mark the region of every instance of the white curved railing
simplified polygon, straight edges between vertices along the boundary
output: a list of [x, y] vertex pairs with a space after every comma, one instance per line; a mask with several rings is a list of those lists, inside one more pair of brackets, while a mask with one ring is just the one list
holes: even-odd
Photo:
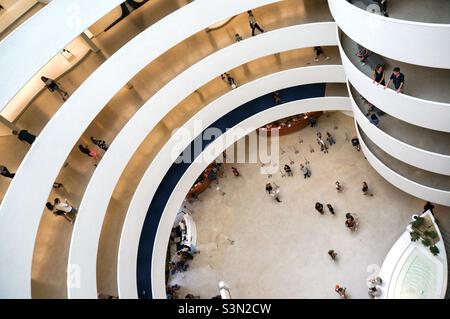
[[[398, 294], [399, 286], [397, 280], [405, 281], [405, 277], [401, 275], [402, 269], [411, 267], [411, 264], [406, 264], [413, 254], [416, 254], [415, 258], [419, 257], [428, 259], [430, 263], [434, 266], [436, 278], [434, 282], [429, 278], [422, 276], [423, 272], [416, 275], [422, 280], [422, 284], [428, 283], [431, 285], [436, 284], [434, 292], [429, 291], [428, 294], [429, 299], [444, 299], [447, 287], [448, 267], [444, 241], [439, 228], [435, 220], [433, 214], [429, 211], [427, 211], [420, 216], [423, 217], [428, 216], [432, 221], [438, 235], [439, 241], [436, 245], [439, 250], [439, 256], [433, 256], [429, 250], [419, 241], [412, 243], [409, 230], [405, 231], [392, 247], [389, 251], [384, 260], [378, 276], [384, 281], [380, 288], [381, 294], [377, 299], [394, 299], [399, 298]], [[418, 294], [415, 298], [419, 298]], [[414, 281], [409, 284], [414, 284]]]
[[[362, 112], [351, 94], [350, 95], [354, 116], [364, 133], [377, 145], [387, 153], [396, 158], [404, 162], [419, 168], [440, 174], [446, 175], [450, 175], [450, 156], [428, 151], [406, 143], [395, 138], [373, 125]], [[351, 93], [350, 87], [347, 85], [350, 93]]]
[[[69, 298], [80, 298], [93, 297], [96, 292], [96, 261], [98, 244], [103, 221], [109, 202], [119, 178], [129, 161], [144, 139], [165, 115], [174, 107], [193, 92], [222, 73], [255, 59], [279, 52], [319, 45], [336, 45], [335, 26], [334, 22], [326, 22], [293, 26], [268, 32], [231, 45], [203, 59], [180, 74], [161, 89], [144, 104], [129, 121], [115, 139], [95, 171], [85, 192], [72, 236], [69, 254], [69, 275], [71, 264], [82, 269], [81, 284], [76, 287], [69, 287]], [[341, 80], [345, 79], [341, 65], [337, 71]], [[337, 72], [331, 72], [330, 80]]]
[[[153, 196], [161, 180], [172, 163], [170, 153], [179, 134], [175, 134], [159, 153], [149, 166], [145, 176], [140, 183], [132, 200], [123, 226], [119, 249], [118, 278], [119, 296], [127, 298], [136, 298], [136, 267], [137, 249], [140, 237], [140, 233], [148, 207], [148, 202]], [[197, 120], [201, 119], [204, 125], [208, 125], [235, 108], [264, 94], [285, 88], [302, 84], [322, 82], [345, 82], [345, 76], [340, 66], [318, 66], [293, 69], [273, 74], [251, 82], [227, 93], [211, 103], [189, 120], [182, 128], [191, 128]]]
[[[279, 1], [280, 0], [249, 0], [244, 2], [237, 0], [197, 0], [172, 13], [154, 24], [127, 43], [98, 68], [72, 95], [59, 111], [54, 115], [33, 144], [18, 169], [0, 207], [0, 255], [9, 262], [0, 264], [0, 298], [31, 298], [31, 269], [35, 238], [42, 213], [53, 183], [72, 148], [81, 135], [114, 94], [145, 66], [172, 47], [194, 34], [216, 22], [250, 9]], [[27, 193], [27, 200], [23, 201], [23, 193]]]
[[371, 165], [375, 170], [389, 182], [401, 190], [414, 196], [423, 199], [423, 200], [432, 202], [447, 206], [450, 206], [450, 192], [438, 189], [436, 189], [420, 184], [405, 177], [396, 172], [387, 166], [372, 153], [365, 144], [363, 139], [361, 137], [358, 127], [357, 122], [355, 122], [357, 129], [359, 140], [364, 154]]
[[393, 89], [386, 89], [381, 85], [374, 85], [372, 79], [361, 71], [349, 60], [339, 40], [338, 44], [342, 62], [349, 81], [363, 97], [369, 101], [378, 108], [395, 117], [409, 123], [430, 129], [446, 132], [450, 132], [450, 103], [434, 102], [417, 98], [404, 94], [397, 94]]
[[0, 68], [5, 76], [0, 79], [0, 112], [25, 84], [61, 50], [90, 26], [122, 2], [123, 0], [96, 1], [88, 0], [59, 0], [52, 1], [10, 34], [0, 44]]
[[361, 9], [343, 0], [328, 0], [330, 10], [336, 22], [343, 31], [355, 41], [373, 51], [377, 53], [396, 60], [418, 65], [439, 68], [443, 68], [450, 69], [450, 59], [444, 58], [450, 56], [450, 24], [439, 24], [416, 22], [390, 18], [368, 12]]
[[[154, 298], [166, 298], [165, 285], [165, 268], [167, 247], [171, 229], [177, 213], [193, 183], [206, 167], [211, 162], [219, 156], [223, 150], [221, 146], [228, 147], [244, 136], [249, 129], [255, 128], [278, 119], [301, 113], [320, 111], [351, 110], [349, 98], [345, 97], [324, 97], [301, 100], [287, 103], [259, 113], [243, 121], [236, 126], [219, 137], [206, 148], [201, 155], [206, 154], [210, 160], [206, 159], [200, 163], [192, 163], [174, 188], [166, 206], [159, 224], [154, 246], [152, 260], [152, 283], [153, 294]], [[140, 205], [144, 208], [145, 214], [151, 200], [148, 195]], [[147, 183], [151, 175], [146, 173], [140, 183]], [[136, 281], [129, 281], [128, 284], [132, 284]], [[132, 265], [136, 268], [136, 262]], [[119, 275], [121, 269], [119, 266]], [[151, 166], [148, 171], [152, 170]]]

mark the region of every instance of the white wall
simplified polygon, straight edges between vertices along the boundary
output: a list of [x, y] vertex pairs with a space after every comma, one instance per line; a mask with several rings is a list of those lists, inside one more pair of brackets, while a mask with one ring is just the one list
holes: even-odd
[[[69, 298], [78, 298], [93, 297], [96, 293], [96, 267], [97, 247], [104, 217], [111, 197], [122, 172], [144, 139], [165, 115], [193, 92], [224, 72], [255, 59], [274, 53], [317, 45], [336, 45], [335, 24], [331, 23], [316, 23], [294, 26], [268, 32], [245, 40], [227, 47], [207, 57], [180, 74], [161, 89], [144, 104], [129, 121], [115, 139], [95, 171], [87, 188], [81, 204], [72, 237], [69, 255], [69, 265], [76, 265], [83, 270], [80, 287], [69, 287]], [[337, 79], [341, 82], [345, 81], [342, 66], [321, 68], [330, 73], [327, 80]], [[309, 81], [309, 75], [306, 71], [298, 76], [303, 76]], [[297, 78], [294, 83], [299, 83]]]
[[369, 119], [362, 113], [352, 96], [351, 97], [352, 105], [354, 116], [361, 128], [370, 139], [383, 150], [392, 156], [404, 162], [419, 168], [440, 174], [446, 175], [450, 175], [450, 156], [432, 152], [412, 146], [391, 136], [370, 123]]
[[[118, 285], [120, 298], [137, 298], [136, 277], [136, 271], [137, 251], [142, 227], [150, 201], [165, 174], [173, 162], [170, 155], [180, 135], [176, 133], [158, 154], [149, 166], [134, 195], [127, 213], [122, 232], [119, 249], [118, 272]], [[345, 77], [340, 66], [317, 66], [300, 68], [279, 72], [254, 81], [229, 92], [211, 103], [189, 120], [183, 127], [193, 132], [197, 120], [202, 120], [205, 126], [210, 124], [235, 108], [264, 94], [285, 88], [302, 84], [324, 82], [345, 82]], [[191, 141], [184, 141], [186, 146]]]
[[[165, 282], [165, 271], [166, 257], [168, 242], [175, 217], [193, 183], [196, 179], [207, 166], [211, 162], [222, 153], [223, 149], [219, 147], [225, 144], [226, 148], [245, 135], [241, 134], [240, 137], [234, 130], [229, 130], [218, 138], [207, 147], [203, 153], [211, 154], [210, 160], [207, 160], [202, 163], [195, 163], [191, 164], [172, 192], [164, 211], [159, 225], [155, 241], [152, 259], [152, 285], [154, 298], [166, 299]], [[350, 100], [346, 97], [322, 97], [295, 101], [278, 106], [259, 113], [238, 124], [235, 128], [242, 129], [249, 129], [259, 127], [274, 120], [301, 113], [330, 110], [350, 110]], [[145, 200], [147, 209], [149, 205], [149, 196]], [[147, 174], [143, 178], [150, 178]]]
[[450, 104], [431, 101], [417, 98], [404, 94], [397, 94], [393, 89], [384, 89], [384, 86], [378, 86], [373, 84], [371, 78], [363, 73], [355, 66], [352, 63], [346, 55], [339, 42], [339, 50], [341, 55], [341, 59], [348, 79], [360, 94], [378, 108], [395, 117], [409, 123], [430, 129], [442, 131], [446, 132], [450, 132]]
[[368, 149], [360, 135], [358, 130], [358, 135], [362, 150], [367, 159], [373, 168], [390, 183], [403, 191], [421, 199], [446, 206], [450, 206], [450, 192], [429, 187], [410, 180], [392, 170], [383, 163]]
[[[0, 263], [0, 298], [31, 298], [31, 268], [35, 239], [42, 213], [53, 183], [71, 150], [83, 132], [111, 98], [130, 79], [146, 65], [178, 43], [218, 21], [255, 7], [276, 2], [276, 0], [248, 0], [244, 2], [237, 0], [198, 0], [181, 8], [154, 24], [130, 41], [107, 60], [92, 74], [83, 83], [52, 118], [40, 134], [22, 162], [0, 206], [0, 254], [5, 262]], [[82, 15], [82, 21], [96, 13], [90, 6], [101, 8], [100, 2], [81, 0], [75, 3], [88, 3], [90, 8], [87, 12], [87, 16]], [[52, 1], [45, 9], [64, 4], [68, 1]], [[1, 63], [2, 71], [9, 70], [8, 74], [19, 74], [17, 70], [11, 71], [9, 62], [8, 68]], [[66, 27], [73, 31], [68, 25], [63, 24], [56, 28], [58, 34]], [[58, 15], [66, 22], [70, 20], [65, 15]], [[9, 77], [3, 77], [0, 88]], [[33, 41], [40, 41], [40, 37], [32, 37]], [[27, 201], [23, 200], [23, 194], [27, 195]], [[27, 71], [31, 67], [24, 63]], [[36, 19], [42, 11], [31, 19]], [[16, 40], [23, 39], [19, 36]], [[5, 94], [0, 94], [1, 99]]]
[[[328, 0], [330, 10], [336, 22], [343, 31], [352, 39], [367, 48], [379, 54], [396, 60], [414, 64], [432, 67], [450, 69], [450, 59], [444, 57], [450, 56], [450, 24], [439, 24], [423, 23], [404, 20], [400, 20], [377, 15], [361, 9], [343, 0]], [[426, 1], [423, 1], [422, 5], [426, 5]]]
[[0, 79], [0, 112], [15, 95], [44, 65], [70, 42], [91, 25], [122, 2], [123, 0], [96, 1], [88, 0], [57, 0], [48, 4], [5, 38], [0, 44], [0, 67], [3, 75]]

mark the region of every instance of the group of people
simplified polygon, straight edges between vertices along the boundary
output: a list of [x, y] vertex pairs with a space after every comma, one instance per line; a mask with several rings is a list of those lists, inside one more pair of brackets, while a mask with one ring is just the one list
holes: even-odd
[[[321, 152], [322, 152], [325, 154], [329, 153], [328, 152], [328, 147], [324, 140], [323, 140], [321, 132], [317, 132], [317, 142], [320, 147]], [[327, 130], [326, 135], [326, 140], [328, 143], [330, 147], [335, 144], [336, 144], [336, 142], [333, 136]]]

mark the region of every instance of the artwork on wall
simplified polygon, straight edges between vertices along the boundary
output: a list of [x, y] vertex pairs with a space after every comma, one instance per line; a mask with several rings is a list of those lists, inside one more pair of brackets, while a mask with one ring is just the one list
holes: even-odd
[[113, 22], [112, 24], [107, 27], [104, 31], [105, 32], [109, 30], [126, 17], [133, 11], [139, 8], [147, 2], [148, 2], [148, 0], [144, 0], [140, 2], [139, 2], [132, 0], [127, 0], [121, 4], [121, 8], [122, 12], [120, 17]]

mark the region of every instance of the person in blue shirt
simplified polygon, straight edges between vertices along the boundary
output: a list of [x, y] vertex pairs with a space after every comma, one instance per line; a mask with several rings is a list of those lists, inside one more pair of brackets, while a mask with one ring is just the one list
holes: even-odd
[[378, 117], [374, 114], [373, 113], [370, 117], [369, 121], [376, 126], [378, 126], [379, 122], [379, 121]]
[[404, 89], [405, 79], [405, 78], [404, 74], [400, 72], [400, 68], [399, 67], [395, 67], [393, 70], [393, 73], [392, 73], [388, 82], [385, 87], [385, 89], [389, 86], [391, 82], [394, 84], [395, 89], [397, 93], [402, 93]]

